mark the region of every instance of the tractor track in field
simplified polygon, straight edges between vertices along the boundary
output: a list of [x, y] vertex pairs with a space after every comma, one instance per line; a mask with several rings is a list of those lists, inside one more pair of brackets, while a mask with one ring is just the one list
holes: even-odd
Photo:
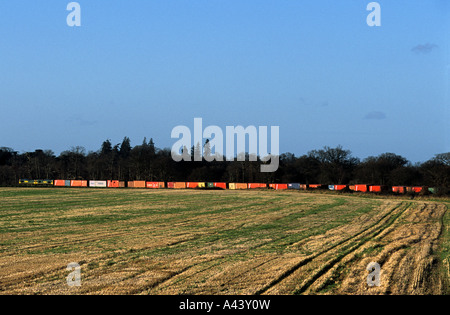
[[[296, 294], [300, 294], [304, 292], [322, 275], [329, 270], [344, 257], [348, 253], [363, 245], [366, 241], [364, 235], [370, 233], [371, 229], [376, 231], [371, 234], [372, 238], [381, 233], [385, 229], [389, 227], [395, 220], [409, 208], [410, 204], [401, 203], [394, 206], [393, 209], [386, 214], [375, 223], [354, 235], [345, 239], [318, 253], [305, 258], [281, 274], [280, 276], [273, 280], [267, 285], [254, 293], [256, 295], [264, 294], [303, 267], [321, 257], [325, 256], [335, 250], [347, 243], [360, 240], [356, 245], [352, 246], [350, 244], [346, 246], [349, 249], [345, 251], [345, 254], [341, 254], [334, 258], [327, 261], [323, 267], [318, 270], [298, 288], [293, 292]], [[391, 215], [399, 209], [400, 214], [395, 215], [392, 220]], [[383, 221], [386, 220], [391, 221], [387, 226]]]
[[[446, 208], [435, 204], [413, 204], [409, 204], [396, 213], [392, 211], [390, 216], [373, 226], [347, 241], [343, 248], [334, 248], [340, 251], [326, 251], [300, 263], [299, 267], [290, 273], [295, 277], [302, 273], [309, 275], [292, 293], [297, 294], [315, 294], [320, 293], [330, 285], [334, 288], [332, 292], [340, 294], [428, 294], [426, 293], [441, 294], [443, 282], [432, 270], [436, 270], [436, 263], [437, 259], [433, 254], [432, 248], [438, 240], [443, 228], [442, 221]], [[366, 280], [367, 273], [365, 269], [370, 261], [378, 262], [382, 266], [383, 277], [382, 285], [369, 290]], [[365, 257], [363, 251], [381, 246], [382, 243], [385, 248], [375, 257]], [[307, 270], [308, 266], [316, 264], [318, 267]], [[356, 244], [347, 244], [351, 241], [356, 241]], [[274, 291], [269, 289], [264, 292], [270, 293]]]

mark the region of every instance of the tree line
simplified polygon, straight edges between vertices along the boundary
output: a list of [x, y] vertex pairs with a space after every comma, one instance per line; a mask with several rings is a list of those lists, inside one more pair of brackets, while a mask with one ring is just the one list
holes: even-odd
[[448, 193], [450, 185], [450, 152], [439, 154], [426, 162], [413, 164], [404, 157], [393, 153], [384, 153], [377, 156], [371, 156], [362, 160], [353, 156], [351, 151], [339, 146], [335, 148], [325, 147], [297, 157], [292, 152], [279, 155], [279, 169], [273, 173], [260, 173], [261, 161], [252, 162], [247, 158], [243, 161], [206, 162], [206, 160], [189, 162], [184, 161], [176, 162], [172, 159], [171, 150], [157, 148], [153, 140], [144, 138], [142, 144], [133, 147], [129, 138], [125, 137], [121, 143], [113, 145], [110, 140], [104, 141], [98, 151], [87, 152], [84, 147], [76, 146], [56, 156], [52, 150], [36, 150], [32, 152], [19, 153], [10, 148], [0, 147], [0, 186], [17, 186], [19, 179], [79, 179], [104, 180], [108, 179], [121, 180], [176, 181], [197, 181], [201, 182], [212, 181], [238, 182], [287, 183], [320, 184], [366, 184], [396, 186], [424, 186], [435, 187], [441, 193]]

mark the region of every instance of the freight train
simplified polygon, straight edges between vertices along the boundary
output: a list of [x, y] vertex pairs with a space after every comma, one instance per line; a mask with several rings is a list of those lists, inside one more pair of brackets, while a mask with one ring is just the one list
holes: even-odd
[[398, 194], [417, 193], [434, 193], [435, 189], [430, 187], [422, 186], [390, 186], [362, 184], [354, 185], [333, 185], [311, 184], [289, 183], [274, 183], [270, 184], [260, 183], [237, 183], [215, 182], [165, 182], [136, 180], [132, 181], [108, 180], [37, 180], [19, 179], [19, 186], [46, 187], [79, 187], [84, 188], [134, 188], [157, 189], [223, 189], [236, 190], [259, 189], [288, 190], [312, 190], [325, 189], [333, 191], [346, 191], [376, 193], [387, 193], [389, 192]]

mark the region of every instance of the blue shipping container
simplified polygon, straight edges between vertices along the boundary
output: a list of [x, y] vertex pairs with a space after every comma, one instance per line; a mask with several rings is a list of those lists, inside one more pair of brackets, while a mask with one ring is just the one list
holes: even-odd
[[66, 187], [70, 187], [71, 185], [71, 181], [69, 180], [65, 180], [65, 185]]
[[288, 185], [288, 189], [296, 189], [300, 190], [300, 184], [298, 183], [291, 183], [289, 184]]
[[328, 186], [329, 190], [334, 190], [334, 185], [330, 185]]

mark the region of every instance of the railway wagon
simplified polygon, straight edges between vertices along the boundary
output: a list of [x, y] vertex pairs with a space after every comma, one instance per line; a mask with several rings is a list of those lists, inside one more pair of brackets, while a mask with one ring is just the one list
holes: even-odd
[[269, 184], [269, 187], [276, 190], [284, 190], [288, 189], [288, 184]]
[[288, 189], [295, 189], [300, 190], [301, 185], [298, 183], [290, 183], [288, 184], [287, 185]]
[[214, 188], [227, 189], [227, 183], [221, 182], [215, 182], [213, 183], [214, 187]]
[[236, 190], [241, 190], [248, 189], [248, 185], [245, 183], [229, 183], [229, 189]]
[[155, 189], [165, 188], [165, 183], [163, 182], [153, 182], [147, 181], [146, 184], [146, 188]]
[[[328, 189], [334, 191], [340, 191], [345, 189], [346, 187], [347, 189], [347, 185], [328, 185]], [[350, 187], [352, 187], [351, 185]]]
[[192, 189], [199, 188], [199, 182], [186, 182], [186, 188]]
[[358, 185], [351, 185], [350, 184], [349, 189], [356, 192], [367, 192], [368, 190], [368, 185], [360, 184], [356, 184]]
[[168, 182], [167, 184], [167, 188], [174, 189], [185, 189], [186, 187], [186, 183], [184, 182]]
[[69, 180], [54, 180], [54, 186], [57, 187], [70, 187], [71, 181]]
[[32, 180], [28, 179], [19, 179], [19, 185], [23, 185], [38, 186], [52, 186], [54, 185], [54, 181], [53, 180], [45, 179]]
[[420, 186], [414, 186], [412, 187], [406, 187], [407, 192], [421, 193], [421, 192], [429, 190], [428, 189], [428, 187]]
[[186, 183], [184, 182], [174, 182], [174, 189], [185, 189], [186, 187]]
[[89, 187], [98, 188], [106, 188], [107, 186], [107, 181], [91, 180], [89, 182]]
[[116, 180], [108, 180], [107, 183], [107, 187], [110, 188], [119, 188], [120, 186], [120, 181]]
[[88, 181], [86, 180], [71, 180], [70, 183], [70, 187], [88, 187]]
[[267, 184], [259, 183], [248, 183], [248, 189], [254, 189], [263, 188], [267, 188]]
[[132, 188], [146, 188], [146, 182], [144, 181], [128, 181], [127, 183], [127, 187]]
[[308, 187], [308, 189], [327, 189], [328, 187], [327, 185], [317, 184], [309, 184]]
[[404, 186], [392, 186], [392, 192], [402, 194], [406, 193], [406, 187]]
[[388, 191], [388, 187], [383, 185], [370, 185], [369, 188], [369, 192], [377, 193], [386, 192]]

